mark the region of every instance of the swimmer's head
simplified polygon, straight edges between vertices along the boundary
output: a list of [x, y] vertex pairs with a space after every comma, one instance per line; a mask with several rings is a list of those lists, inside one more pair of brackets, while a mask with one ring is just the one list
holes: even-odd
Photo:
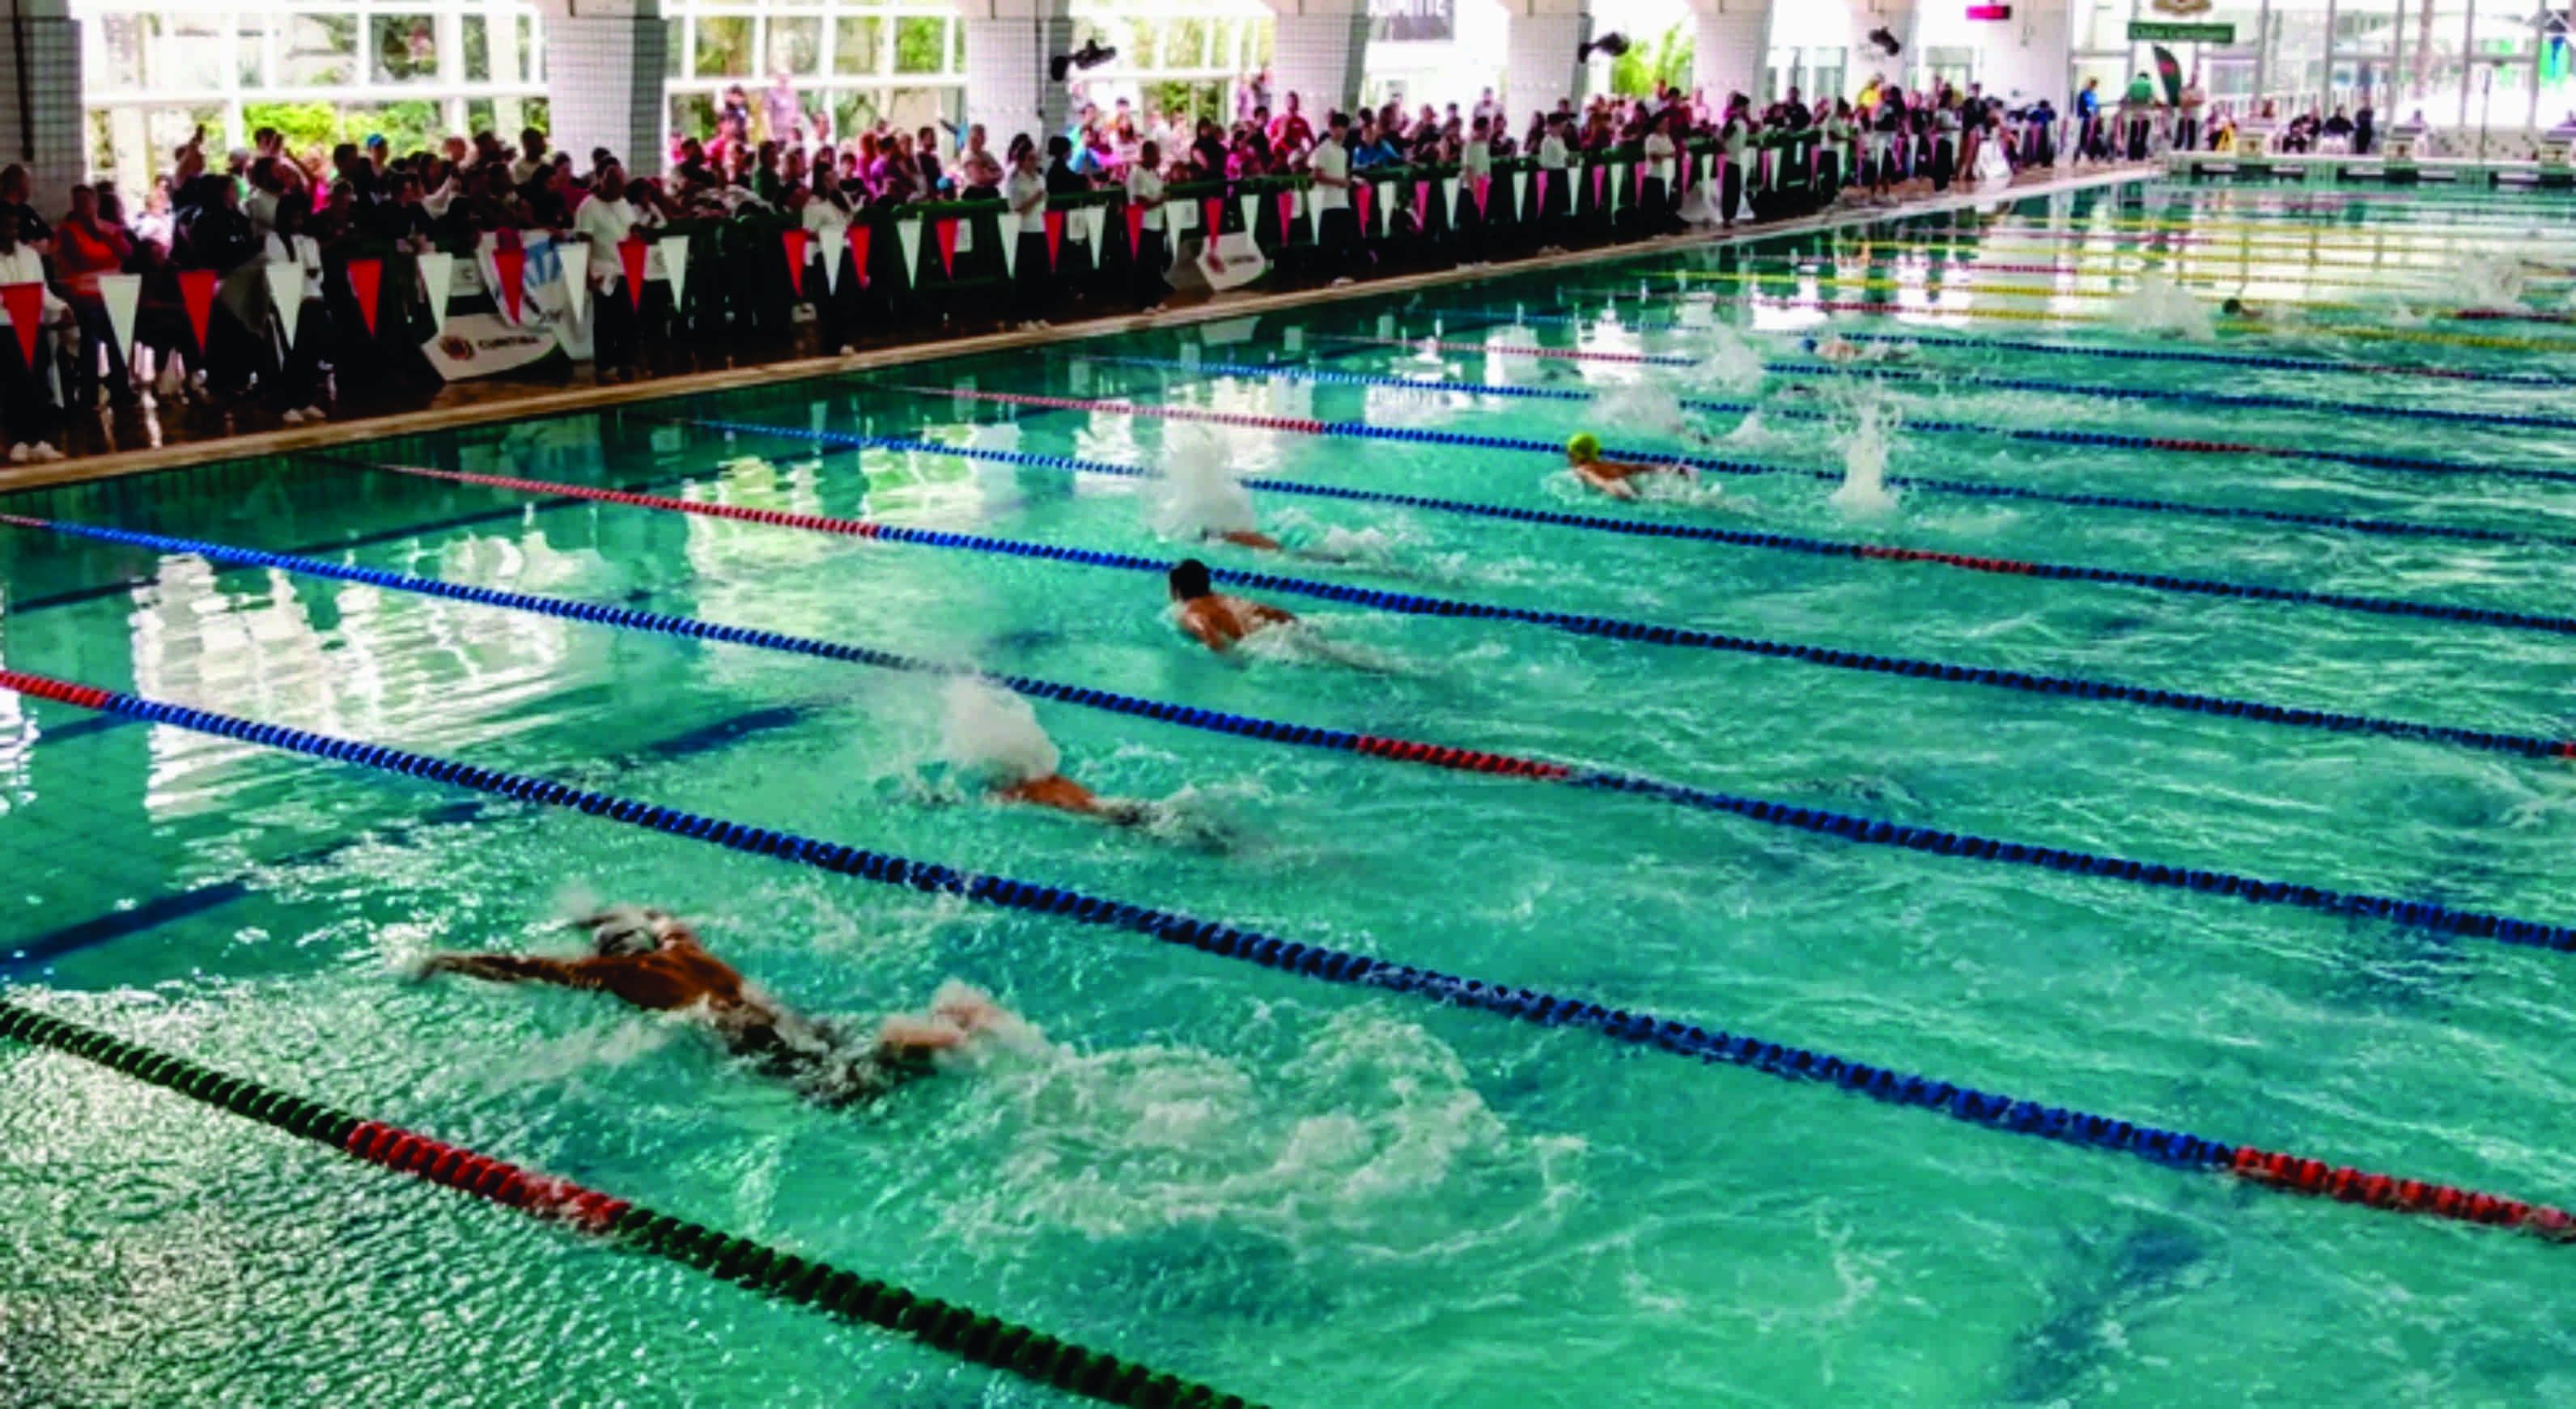
[[1204, 563], [1196, 559], [1188, 559], [1175, 566], [1169, 574], [1169, 587], [1172, 598], [1178, 601], [1187, 601], [1208, 596], [1212, 592], [1209, 570]]
[[2231, 297], [2223, 301], [2220, 312], [2227, 317], [2240, 317], [2245, 316], [2247, 309], [2241, 298]]
[[1589, 464], [1599, 460], [1601, 453], [1601, 443], [1594, 434], [1586, 432], [1575, 435], [1567, 442], [1566, 451], [1569, 462], [1575, 464]]
[[578, 923], [590, 930], [594, 952], [601, 957], [632, 957], [656, 952], [674, 926], [673, 917], [661, 910], [620, 904]]

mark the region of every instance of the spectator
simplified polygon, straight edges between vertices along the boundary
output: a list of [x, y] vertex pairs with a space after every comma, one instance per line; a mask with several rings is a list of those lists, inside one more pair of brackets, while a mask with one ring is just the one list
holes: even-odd
[[30, 175], [24, 166], [13, 163], [0, 168], [0, 223], [11, 227], [17, 242], [28, 245], [44, 245], [52, 239], [52, 230], [32, 205]]
[[1292, 91], [1286, 94], [1284, 111], [1270, 127], [1267, 135], [1270, 147], [1284, 156], [1294, 154], [1313, 144], [1315, 140], [1313, 130], [1301, 112], [1301, 99], [1297, 92]]
[[[1349, 116], [1337, 111], [1329, 114], [1327, 138], [1315, 146], [1307, 164], [1313, 186], [1319, 267], [1332, 275], [1332, 284], [1339, 287], [1353, 282], [1347, 267], [1360, 236], [1350, 197]], [[1297, 99], [1290, 94], [1292, 108]]]
[[[304, 206], [289, 202], [278, 209], [276, 226], [263, 240], [269, 298], [277, 310], [277, 330], [281, 366], [270, 395], [289, 426], [323, 419], [320, 364], [330, 341], [330, 321], [323, 293], [323, 259], [320, 243], [305, 231]], [[288, 328], [289, 307], [297, 308], [291, 333]]]
[[627, 280], [619, 247], [654, 220], [631, 201], [622, 171], [613, 165], [604, 170], [592, 194], [576, 214], [574, 233], [590, 242], [592, 255], [589, 266], [596, 334], [596, 367], [602, 380], [631, 379], [638, 356], [641, 290], [626, 292]]
[[[1041, 170], [1035, 144], [1016, 147], [1015, 165], [1003, 189], [1009, 218], [1003, 223], [1016, 232], [1014, 305], [1023, 330], [1038, 330], [1051, 326], [1038, 315], [1049, 280], [1046, 265], [1045, 230], [1050, 174]], [[1049, 139], [1049, 147], [1060, 167], [1071, 143], [1058, 135]]]
[[134, 252], [131, 238], [122, 230], [100, 219], [94, 189], [76, 185], [71, 192], [71, 210], [57, 232], [54, 260], [65, 298], [79, 331], [76, 377], [70, 404], [92, 406], [99, 401], [101, 360], [110, 368], [106, 386], [112, 403], [125, 406], [135, 400], [124, 353], [107, 313], [99, 281], [101, 275], [120, 273]]
[[1159, 143], [1149, 140], [1140, 149], [1138, 161], [1129, 167], [1124, 183], [1128, 204], [1141, 209], [1133, 261], [1133, 295], [1136, 307], [1148, 313], [1161, 312], [1170, 289], [1163, 275], [1167, 263], [1164, 182], [1160, 174], [1161, 150]]
[[512, 184], [523, 187], [538, 178], [547, 165], [547, 138], [541, 130], [531, 127], [523, 130], [521, 138], [521, 156], [509, 164], [509, 174]]
[[[50, 441], [55, 414], [41, 369], [43, 342], [39, 341], [38, 359], [32, 362], [24, 356], [8, 308], [0, 304], [0, 426], [5, 424], [9, 464], [48, 463], [65, 457]], [[0, 212], [0, 286], [31, 283], [43, 288], [44, 272], [41, 253], [20, 239], [23, 225], [13, 212]], [[45, 325], [57, 325], [69, 319], [71, 311], [47, 288], [39, 296], [39, 321]], [[25, 174], [14, 166], [6, 170], [18, 173], [17, 182], [23, 189]]]

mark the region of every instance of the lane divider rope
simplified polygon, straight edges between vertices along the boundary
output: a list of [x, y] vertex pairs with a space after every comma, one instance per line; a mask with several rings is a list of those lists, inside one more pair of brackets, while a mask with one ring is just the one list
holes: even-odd
[[[1821, 289], [1839, 294], [1851, 291], [1913, 293], [1936, 299], [1952, 295], [2013, 299], [2117, 301], [2136, 297], [2137, 289], [2073, 289], [2027, 284], [1977, 282], [1965, 276], [1922, 282], [1871, 276], [1866, 270], [1855, 269], [1848, 272], [1818, 273], [1787, 277], [1748, 271], [1682, 271], [1679, 277], [1738, 286], [1811, 280]], [[2568, 314], [2540, 310], [2454, 307], [2426, 311], [2425, 316], [2452, 321], [2518, 321], [2559, 325], [2572, 321]], [[2384, 314], [2397, 311], [2396, 305], [2349, 300], [2267, 297], [2258, 301], [2262, 306], [2345, 313]], [[2111, 279], [2132, 277], [2124, 273], [2076, 273], [2074, 278]], [[2217, 306], [2224, 301], [2215, 295], [2189, 295], [2204, 306]], [[1957, 311], [1944, 306], [1922, 311], [1942, 312]], [[2340, 333], [2345, 325], [2335, 324], [2330, 330]]]
[[[2576, 619], [2460, 605], [2181, 577], [2077, 564], [2058, 564], [1871, 543], [1858, 543], [1692, 525], [1616, 519], [1393, 496], [1392, 501], [1523, 522], [1610, 527], [1614, 532], [1822, 557], [1919, 564], [2046, 581], [2082, 582], [2200, 596], [2267, 601], [2398, 618], [2449, 622], [2559, 634], [2576, 634]], [[906, 391], [1007, 404], [1224, 424], [1297, 433], [1491, 449], [1561, 451], [1547, 444], [1464, 433], [1047, 396], [907, 386]], [[800, 439], [828, 438], [835, 434], [704, 419], [692, 424]], [[1695, 464], [1693, 458], [1626, 450], [1628, 454]]]
[[[732, 1236], [391, 1124], [369, 1120], [0, 998], [0, 1039], [60, 1052], [356, 1158], [693, 1268], [714, 1277], [854, 1323], [871, 1324], [964, 1359], [1110, 1404], [1157, 1409], [1255, 1409], [1246, 1400], [987, 1315], [748, 1239]], [[2547, 1211], [2527, 1209], [2513, 1220], [2543, 1232]], [[74, 704], [94, 693], [66, 684], [52, 697]]]
[[[1690, 787], [1611, 770], [1315, 727], [1129, 697], [1015, 677], [988, 677], [995, 684], [1038, 699], [1058, 700], [1213, 732], [1455, 770], [1519, 777], [1635, 796], [1867, 845], [1895, 847], [1926, 854], [2025, 865], [2155, 887], [2229, 896], [2329, 913], [2388, 918], [2400, 924], [2562, 951], [2576, 950], [2576, 929], [2416, 901], [2367, 895], [1925, 828]], [[899, 670], [932, 669], [891, 653], [691, 618], [578, 602], [125, 530], [4, 517], [0, 521], [89, 539], [287, 571], [569, 620]]]
[[[2136, 259], [2136, 267], [2114, 267], [2132, 262], [2132, 256], [2109, 256], [2109, 261], [2087, 264], [2070, 262], [2048, 263], [2002, 262], [1983, 259], [1928, 261], [1880, 257], [1841, 259], [1811, 255], [1739, 257], [1729, 262], [1746, 267], [1745, 277], [1785, 279], [1797, 274], [1830, 281], [1842, 269], [1902, 270], [1931, 279], [1962, 271], [2037, 275], [2070, 278], [2137, 278], [2150, 274], [2165, 275], [2184, 287], [2206, 287], [2275, 284], [2346, 288], [2392, 294], [2443, 295], [2446, 291], [2437, 283], [2392, 285], [2388, 280], [2314, 274], [2300, 261], [2254, 261], [2263, 267], [2294, 271], [2274, 274], [2253, 272], [2241, 261], [2234, 270], [2212, 264], [2185, 268], [2154, 260]], [[1684, 281], [1711, 277], [1707, 271], [1683, 270], [1669, 276]]]
[[[2374, 270], [2438, 278], [2454, 268], [2433, 251], [2392, 249], [2378, 256], [2358, 258], [2338, 257], [2339, 251], [2271, 252], [2271, 247], [2231, 245], [2224, 248], [2191, 251], [2133, 243], [2084, 244], [2081, 236], [2055, 242], [2076, 247], [2058, 249], [2057, 254], [2082, 257], [2204, 259], [2215, 261], [2298, 264], [2331, 269]], [[1873, 237], [1857, 244], [1830, 246], [1816, 252], [1839, 256], [1843, 250], [1900, 249], [1922, 250], [1956, 257], [1977, 251], [1982, 236], [1974, 231], [1955, 236]], [[2547, 271], [2555, 277], [2569, 271], [2561, 266]]]
[[[2227, 1173], [2257, 1185], [2385, 1210], [2525, 1230], [2557, 1242], [2576, 1236], [2576, 1220], [2557, 1208], [2356, 1169], [1989, 1092], [1745, 1035], [1714, 1032], [1673, 1019], [1289, 941], [1248, 929], [1048, 886], [985, 875], [656, 806], [539, 778], [202, 711], [17, 671], [0, 670], [0, 689], [556, 808], [875, 883], [1105, 927], [1292, 974], [1555, 1026], [1586, 1030], [1629, 1045], [1754, 1070], [1795, 1082], [1835, 1088], [1887, 1104], [1919, 1108], [1985, 1127], [2113, 1153], [2176, 1169]], [[357, 1133], [355, 1118], [327, 1112], [309, 1117], [328, 1143], [345, 1143]], [[22, 1017], [12, 1025], [24, 1041], [31, 1031]], [[53, 1032], [53, 1019], [38, 1017], [36, 1031]], [[614, 1222], [627, 1226], [631, 1208]]]
[[[2263, 456], [2355, 465], [2364, 468], [2576, 482], [2576, 470], [2550, 471], [2355, 452], [2320, 451], [2288, 446], [1984, 425], [1980, 423], [1907, 418], [1903, 430], [2015, 439], [2038, 443], [2179, 453]], [[2114, 496], [2051, 493], [1981, 482], [1889, 476], [1885, 483], [1971, 497], [2025, 499], [2069, 505], [2299, 524], [2387, 536], [2415, 536], [2576, 547], [2576, 535], [2556, 536], [2261, 509], [2212, 506]], [[1380, 387], [1417, 392], [1455, 392], [1511, 399], [1594, 402], [1603, 392], [1336, 371], [1301, 363], [1235, 364], [1119, 356], [1072, 356], [1065, 359], [1094, 365]], [[1834, 413], [1746, 402], [1677, 398], [1679, 408], [1719, 414], [1759, 413], [1767, 419], [1833, 424]], [[1839, 482], [1841, 472], [1688, 458], [1682, 462], [1727, 473], [1781, 474]], [[1668, 459], [1662, 452], [1634, 451], [1623, 453]]]
[[[1819, 363], [1771, 364], [1769, 372], [1856, 377], [1890, 381], [1938, 383], [1943, 386], [2043, 392], [2108, 399], [2183, 402], [2243, 409], [2275, 409], [2310, 412], [2325, 416], [2359, 416], [2448, 423], [2576, 430], [2576, 418], [2400, 407], [2277, 395], [2229, 394], [2159, 388], [2135, 388], [1876, 366], [1850, 367]], [[1507, 343], [1455, 343], [1416, 339], [1363, 337], [1354, 335], [1315, 335], [1314, 341], [1432, 349], [1466, 355], [1489, 355], [1614, 364], [1696, 368], [1704, 365], [1704, 359], [1684, 355], [1629, 353], [1521, 346]], [[1857, 305], [1878, 310], [1882, 305]]]
[[[2097, 680], [1858, 652], [1804, 643], [1770, 640], [1608, 618], [1590, 617], [1403, 594], [1213, 567], [1210, 577], [1223, 582], [1401, 614], [1505, 621], [1550, 627], [1573, 634], [1733, 653], [1915, 679], [2173, 710], [2276, 725], [2442, 743], [2537, 758], [2576, 758], [2576, 742], [2320, 710]], [[990, 553], [1120, 570], [1167, 573], [1172, 564], [1138, 557], [969, 535], [893, 529], [865, 521], [460, 471], [381, 465], [386, 472], [542, 495], [566, 497], [874, 540]]]

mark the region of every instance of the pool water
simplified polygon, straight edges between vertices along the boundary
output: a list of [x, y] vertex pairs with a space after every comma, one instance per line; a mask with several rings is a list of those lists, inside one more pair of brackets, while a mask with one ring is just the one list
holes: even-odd
[[[2532, 1404], [2576, 1397], [2548, 1242], [2279, 1194], [1416, 998], [1323, 984], [1067, 921], [983, 908], [214, 737], [0, 695], [0, 952], [15, 1001], [1279, 1405], [2326, 1403]], [[2562, 633], [1529, 523], [1264, 489], [1265, 480], [2547, 615], [2562, 611], [2576, 490], [2576, 449], [2527, 425], [2138, 398], [2173, 390], [2508, 417], [2566, 415], [2562, 393], [2502, 382], [2035, 352], [2028, 343], [2488, 372], [2546, 371], [2576, 335], [2547, 322], [2415, 321], [2488, 231], [2540, 264], [2576, 265], [2576, 203], [2136, 185], [1833, 236], [1643, 255], [1573, 280], [1552, 274], [362, 447], [354, 457], [1086, 548], [1431, 596], [2543, 737], [2576, 737]], [[2567, 956], [2378, 922], [1845, 842], [1633, 795], [1397, 764], [1041, 701], [1033, 718], [1083, 784], [1165, 806], [1142, 832], [982, 800], [973, 760], [1028, 744], [1012, 708], [940, 674], [873, 669], [6, 528], [7, 667], [456, 759], [1770, 1039], [2227, 1141], [2563, 1204], [2576, 1091], [2556, 1060], [2572, 997]], [[308, 456], [11, 497], [3, 509], [848, 643], [1191, 706], [1541, 759], [1940, 829], [2567, 923], [2576, 786], [2564, 762], [1259, 592], [1307, 620], [1235, 660], [1179, 636], [1153, 573], [861, 538], [435, 480]], [[1066, 1396], [371, 1170], [67, 1057], [0, 1048], [0, 1402], [1016, 1405]], [[949, 980], [989, 989], [1031, 1027], [862, 1112], [826, 1112], [726, 1063], [700, 1032], [586, 994], [405, 978], [434, 949], [570, 950], [561, 919], [600, 898], [664, 904], [786, 1003], [855, 1020], [920, 1007]], [[1585, 493], [1552, 454], [1311, 432], [1314, 422], [1691, 454], [1768, 467], [1619, 505]], [[1979, 283], [2128, 292], [2147, 256], [2203, 297], [2237, 292], [2294, 322], [2216, 336], [1966, 313], [2142, 317], [2118, 300], [1994, 296]], [[2472, 542], [1822, 481], [1886, 475], [2517, 534]], [[1909, 429], [1928, 421], [2440, 459], [2447, 472]], [[1919, 337], [1897, 380], [1802, 369], [1825, 334]], [[1315, 556], [1282, 561], [1192, 534], [1243, 515]], [[1130, 415], [1123, 402], [1300, 423], [1302, 429]], [[2487, 335], [2514, 346], [2343, 337], [2342, 327]], [[1851, 278], [1894, 317], [1809, 308]], [[1159, 480], [1070, 471], [1016, 455], [1180, 470]], [[844, 447], [832, 436], [942, 442], [981, 456]], [[2530, 307], [2563, 308], [2565, 279], [2532, 274]], [[1999, 389], [1961, 374], [2097, 390]]]

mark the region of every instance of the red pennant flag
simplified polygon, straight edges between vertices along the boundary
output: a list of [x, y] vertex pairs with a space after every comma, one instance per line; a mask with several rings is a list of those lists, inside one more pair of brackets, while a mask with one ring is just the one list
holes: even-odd
[[809, 238], [808, 233], [799, 227], [782, 231], [782, 244], [790, 275], [794, 296], [800, 300], [803, 296], [803, 277], [806, 267]]
[[1212, 253], [1221, 227], [1223, 202], [1221, 198], [1211, 197], [1203, 200], [1204, 232], [1208, 250]]
[[863, 290], [868, 287], [869, 275], [869, 256], [872, 239], [872, 227], [862, 222], [849, 226], [847, 233], [847, 241], [860, 286]]
[[1350, 190], [1359, 227], [1364, 237], [1368, 230], [1373, 207], [1374, 186], [1364, 181], [1356, 184]]
[[501, 287], [504, 303], [509, 320], [515, 324], [522, 319], [523, 279], [526, 257], [523, 249], [501, 248], [493, 251], [493, 262]]
[[1480, 222], [1485, 218], [1492, 182], [1489, 176], [1480, 175], [1475, 178], [1473, 184], [1473, 197]]
[[0, 286], [0, 306], [5, 308], [23, 355], [24, 367], [37, 368], [36, 350], [43, 304], [44, 286], [41, 280]]
[[[954, 257], [958, 234], [958, 219], [951, 217], [934, 222], [934, 231], [937, 247], [945, 271], [949, 278], [954, 279]], [[1001, 239], [1014, 239], [1013, 233], [998, 227], [1012, 222], [1004, 220], [997, 222], [997, 230]]]
[[382, 262], [378, 258], [351, 259], [347, 270], [349, 281], [368, 334], [372, 337], [376, 335], [381, 284]]
[[1605, 198], [1606, 179], [1608, 174], [1606, 163], [1596, 163], [1592, 168], [1594, 200], [1593, 204], [1596, 211], [1604, 204]]
[[1045, 239], [1050, 270], [1056, 269], [1065, 220], [1065, 212], [1051, 209], [1045, 213]]
[[1647, 178], [1648, 162], [1640, 161], [1633, 165], [1634, 178], [1634, 199], [1642, 202]]
[[1138, 256], [1141, 246], [1141, 234], [1146, 212], [1145, 208], [1138, 204], [1131, 203], [1124, 207], [1125, 224], [1131, 259]]
[[640, 311], [648, 246], [639, 238], [631, 234], [619, 243], [617, 249], [631, 306]]
[[1413, 208], [1417, 231], [1427, 230], [1427, 213], [1429, 206], [1431, 186], [1428, 181], [1417, 183]]
[[183, 305], [200, 353], [204, 353], [207, 343], [210, 317], [218, 282], [217, 272], [210, 270], [182, 270], [178, 276]]
[[1536, 203], [1536, 210], [1542, 214], [1548, 210], [1548, 190], [1550, 171], [1542, 169], [1535, 173]]
[[1279, 191], [1277, 200], [1281, 237], [1283, 244], [1288, 240], [1295, 216], [1297, 196], [1293, 190]]

